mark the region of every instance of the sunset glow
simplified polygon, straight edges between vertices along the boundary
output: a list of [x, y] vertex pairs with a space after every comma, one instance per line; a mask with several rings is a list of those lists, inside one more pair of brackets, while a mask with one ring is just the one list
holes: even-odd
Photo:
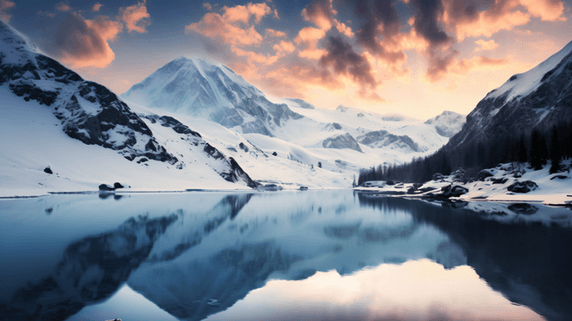
[[382, 113], [399, 113], [422, 119], [432, 117], [445, 110], [468, 114], [489, 91], [501, 85], [513, 74], [524, 72], [545, 59], [572, 40], [571, 2], [560, 0], [531, 0], [463, 1], [444, 0], [358, 1], [324, 0], [302, 1], [237, 1], [211, 2], [127, 1], [20, 1], [0, 0], [0, 18], [26, 34], [47, 54], [61, 61], [87, 79], [99, 82], [119, 95], [168, 62], [180, 56], [199, 57], [222, 63], [271, 96], [301, 98], [319, 107], [334, 108], [340, 104]]

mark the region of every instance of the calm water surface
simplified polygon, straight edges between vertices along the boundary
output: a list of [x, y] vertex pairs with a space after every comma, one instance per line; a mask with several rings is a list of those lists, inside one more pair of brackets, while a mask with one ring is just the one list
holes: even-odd
[[551, 208], [536, 204], [462, 203], [443, 205], [343, 191], [309, 191], [270, 193], [206, 193], [95, 195], [54, 195], [40, 198], [0, 200], [0, 320], [106, 320], [120, 318], [124, 321], [169, 320], [572, 320], [572, 210], [564, 208]]

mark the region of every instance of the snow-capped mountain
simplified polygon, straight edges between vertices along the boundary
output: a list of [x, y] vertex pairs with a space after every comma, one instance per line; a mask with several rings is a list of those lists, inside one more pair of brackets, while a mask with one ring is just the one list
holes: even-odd
[[288, 119], [298, 119], [302, 116], [291, 111], [286, 104], [277, 104], [270, 102], [262, 92], [229, 69], [222, 65], [212, 63], [202, 59], [181, 57], [170, 62], [127, 91], [121, 97], [129, 101], [149, 107], [156, 108], [183, 114], [203, 117], [218, 123], [228, 128], [239, 127], [243, 133], [259, 133], [272, 137], [276, 127], [281, 127]]
[[[396, 114], [383, 115], [364, 111], [353, 107], [340, 106], [334, 110], [318, 108], [300, 99], [269, 97], [225, 66], [202, 59], [178, 58], [159, 69], [121, 96], [133, 106], [140, 106], [156, 113], [167, 113], [174, 117], [193, 123], [192, 127], [199, 126], [201, 132], [217, 139], [232, 152], [243, 150], [238, 144], [257, 146], [266, 155], [273, 155], [310, 166], [326, 168], [332, 171], [356, 171], [361, 167], [369, 167], [377, 163], [402, 163], [414, 157], [427, 155], [444, 145], [448, 140], [449, 135], [458, 131], [464, 122], [464, 116], [453, 113], [440, 115], [441, 120], [425, 123], [415, 119]], [[238, 141], [233, 137], [225, 142], [217, 126], [204, 126], [205, 120], [216, 123], [243, 137], [244, 141]], [[257, 160], [258, 165], [252, 165], [246, 172], [256, 172], [261, 165]], [[260, 176], [258, 180], [283, 181]], [[265, 170], [265, 175], [275, 171]], [[254, 149], [250, 153], [259, 154]], [[240, 163], [246, 164], [248, 158]], [[194, 119], [201, 119], [196, 124]]]
[[437, 131], [437, 133], [445, 137], [451, 137], [462, 129], [463, 126], [466, 122], [466, 116], [450, 111], [444, 111], [443, 113], [437, 116], [426, 121], [425, 124], [433, 125]]
[[488, 93], [485, 97], [467, 117], [467, 123], [459, 133], [452, 137], [448, 145], [452, 148], [468, 143], [527, 131], [536, 126], [549, 127], [561, 121], [572, 118], [572, 41], [561, 50], [537, 66], [525, 73], [514, 75], [500, 87]]
[[[152, 181], [153, 176], [163, 177], [162, 171], [177, 172], [168, 174], [179, 179], [178, 189], [188, 181], [190, 188], [200, 175], [218, 181], [238, 182], [252, 187], [256, 185], [232, 158], [228, 158], [207, 142], [197, 133], [175, 120], [157, 116], [143, 120], [112, 92], [99, 84], [85, 80], [53, 59], [44, 55], [25, 37], [4, 22], [0, 22], [0, 96], [3, 102], [0, 112], [0, 141], [3, 188], [11, 189], [28, 184], [40, 189], [61, 186], [91, 190], [96, 189], [99, 184], [121, 179], [136, 186], [145, 181], [148, 186], [157, 183]], [[168, 131], [168, 135], [157, 137], [155, 131]], [[50, 176], [55, 170], [57, 175]], [[173, 143], [176, 138], [178, 145]], [[149, 174], [149, 167], [153, 168]]]

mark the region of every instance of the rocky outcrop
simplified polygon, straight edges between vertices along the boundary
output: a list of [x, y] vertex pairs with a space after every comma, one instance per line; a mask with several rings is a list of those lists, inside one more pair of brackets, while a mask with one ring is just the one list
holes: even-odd
[[528, 180], [526, 181], [520, 182], [516, 182], [507, 187], [507, 190], [511, 192], [520, 193], [527, 193], [535, 190], [539, 187], [538, 186], [535, 182]]
[[34, 100], [51, 108], [55, 116], [61, 121], [62, 129], [68, 136], [90, 145], [96, 145], [115, 150], [129, 160], [144, 157], [148, 159], [174, 164], [178, 159], [167, 152], [156, 140], [151, 131], [146, 125], [130, 108], [108, 89], [96, 83], [83, 80], [79, 75], [63, 66], [56, 61], [39, 53], [32, 44], [4, 22], [0, 22], [0, 86], [8, 86], [11, 92], [27, 101]]
[[385, 130], [380, 130], [378, 131], [372, 131], [365, 134], [357, 137], [357, 141], [362, 144], [367, 145], [373, 148], [381, 148], [393, 145], [398, 148], [407, 149], [416, 152], [422, 152], [427, 149], [421, 147], [416, 143], [407, 135], [400, 135], [400, 136], [392, 134]]
[[323, 148], [345, 149], [352, 149], [357, 151], [362, 152], [358, 142], [354, 139], [352, 135], [348, 133], [344, 134], [338, 135], [325, 139], [322, 143]]

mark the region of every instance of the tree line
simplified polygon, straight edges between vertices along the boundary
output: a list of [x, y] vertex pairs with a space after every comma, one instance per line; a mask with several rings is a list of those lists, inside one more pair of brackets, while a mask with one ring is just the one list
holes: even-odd
[[562, 159], [572, 158], [572, 121], [564, 121], [550, 128], [534, 128], [530, 131], [518, 134], [508, 135], [462, 145], [453, 149], [446, 145], [430, 156], [415, 158], [412, 162], [400, 165], [381, 165], [367, 169], [361, 169], [357, 184], [362, 185], [367, 181], [377, 180], [421, 183], [431, 180], [436, 172], [447, 176], [455, 169], [461, 168], [465, 170], [465, 178], [476, 178], [481, 169], [494, 167], [498, 164], [512, 162], [529, 163], [532, 168], [539, 170], [551, 160], [550, 173], [559, 172]]

